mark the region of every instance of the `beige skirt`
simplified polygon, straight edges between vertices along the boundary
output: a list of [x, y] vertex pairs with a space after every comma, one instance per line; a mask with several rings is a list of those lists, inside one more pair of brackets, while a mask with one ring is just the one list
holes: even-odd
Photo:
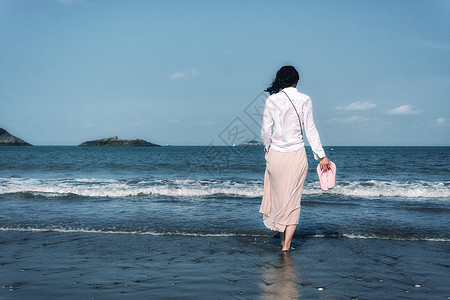
[[264, 180], [264, 191], [260, 211], [263, 215], [263, 220], [266, 227], [273, 230], [284, 232], [287, 225], [297, 225], [299, 221], [301, 196], [305, 179], [308, 171], [308, 164], [304, 147], [299, 150], [291, 152], [280, 152], [270, 149], [266, 157], [266, 168]]

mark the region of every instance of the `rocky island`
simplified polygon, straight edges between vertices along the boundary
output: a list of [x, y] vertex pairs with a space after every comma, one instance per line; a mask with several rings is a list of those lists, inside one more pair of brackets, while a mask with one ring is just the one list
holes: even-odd
[[141, 139], [136, 139], [132, 140], [128, 139], [118, 139], [118, 135], [113, 137], [96, 140], [91, 141], [87, 141], [79, 145], [84, 147], [87, 146], [126, 146], [130, 147], [143, 146], [149, 147], [150, 146], [161, 146]]
[[8, 133], [5, 129], [1, 128], [0, 129], [0, 146], [32, 146], [32, 145], [19, 138], [16, 137]]
[[263, 143], [255, 140], [251, 140], [251, 141], [244, 142], [238, 145], [241, 146], [259, 146], [263, 145]]

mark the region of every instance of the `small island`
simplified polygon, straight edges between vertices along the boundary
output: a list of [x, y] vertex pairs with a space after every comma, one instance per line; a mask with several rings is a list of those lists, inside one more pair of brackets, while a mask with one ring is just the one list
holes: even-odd
[[156, 146], [161, 146], [141, 139], [133, 139], [135, 140], [127, 139], [118, 139], [118, 135], [113, 137], [96, 140], [91, 141], [87, 141], [79, 145], [80, 146], [84, 147], [91, 146], [89, 147], [104, 146], [119, 146], [136, 147], [143, 146], [147, 147]]
[[16, 137], [7, 132], [5, 129], [1, 128], [0, 129], [0, 146], [32, 146], [32, 145], [19, 138]]
[[260, 142], [255, 140], [251, 140], [251, 141], [244, 142], [238, 145], [241, 146], [260, 146], [264, 144]]

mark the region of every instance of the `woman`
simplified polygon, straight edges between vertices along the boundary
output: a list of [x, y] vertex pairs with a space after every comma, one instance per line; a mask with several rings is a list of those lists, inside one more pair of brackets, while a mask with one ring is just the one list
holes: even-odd
[[299, 221], [300, 213], [300, 203], [302, 191], [308, 168], [308, 164], [304, 147], [304, 139], [305, 133], [314, 154], [314, 158], [320, 161], [320, 166], [322, 170], [330, 169], [330, 161], [326, 156], [321, 144], [319, 135], [314, 123], [311, 99], [306, 95], [299, 92], [296, 88], [299, 78], [299, 74], [293, 66], [284, 66], [277, 72], [276, 77], [271, 86], [265, 90], [271, 94], [266, 100], [262, 124], [261, 135], [265, 148], [266, 168], [264, 182], [264, 192], [260, 210], [263, 215], [263, 220], [266, 227], [280, 232], [282, 251], [289, 251], [293, 235]]

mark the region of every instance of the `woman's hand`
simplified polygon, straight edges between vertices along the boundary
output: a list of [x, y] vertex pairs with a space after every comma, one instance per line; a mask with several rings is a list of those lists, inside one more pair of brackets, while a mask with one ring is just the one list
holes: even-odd
[[320, 158], [320, 166], [321, 170], [325, 171], [331, 168], [331, 162], [326, 156], [322, 158]]

